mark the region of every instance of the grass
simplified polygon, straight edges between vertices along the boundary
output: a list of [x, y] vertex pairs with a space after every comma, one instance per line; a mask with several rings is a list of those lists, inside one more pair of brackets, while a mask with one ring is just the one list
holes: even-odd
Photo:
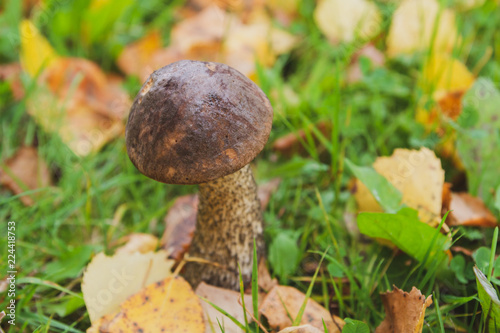
[[[427, 310], [424, 332], [476, 332], [482, 321], [477, 300], [475, 282], [466, 274], [474, 259], [467, 258], [465, 267], [466, 283], [460, 282], [452, 270], [435, 266], [432, 256], [426, 259], [427, 269], [410, 257], [373, 242], [357, 232], [353, 218], [355, 204], [349, 189], [350, 174], [345, 167], [345, 157], [357, 165], [369, 165], [377, 156], [390, 154], [395, 148], [425, 146], [436, 150], [443, 140], [415, 121], [415, 112], [423, 92], [419, 86], [425, 53], [390, 60], [384, 68], [373, 68], [365, 61], [363, 80], [353, 85], [345, 85], [345, 73], [354, 54], [360, 46], [358, 42], [332, 47], [321, 34], [312, 18], [315, 1], [300, 2], [298, 16], [288, 30], [304, 37], [291, 53], [280, 57], [272, 68], [258, 67], [258, 83], [270, 98], [275, 110], [275, 118], [269, 143], [290, 132], [306, 128], [306, 157], [276, 157], [269, 145], [254, 163], [258, 183], [279, 175], [283, 180], [264, 214], [268, 249], [278, 254], [270, 264], [272, 272], [282, 283], [297, 287], [338, 315], [364, 321], [373, 329], [383, 320], [385, 314], [378, 294], [397, 286], [419, 286], [426, 295], [434, 294], [435, 305]], [[16, 221], [17, 295], [17, 325], [8, 332], [83, 332], [90, 324], [80, 293], [81, 272], [94, 253], [112, 250], [111, 242], [133, 232], [145, 232], [161, 237], [164, 229], [163, 218], [177, 196], [195, 192], [197, 187], [160, 184], [141, 175], [129, 161], [123, 136], [109, 143], [100, 151], [83, 158], [75, 156], [57, 136], [43, 131], [25, 111], [31, 89], [22, 101], [15, 102], [7, 84], [0, 81], [0, 98], [2, 102], [0, 154], [1, 160], [8, 158], [22, 145], [36, 145], [40, 156], [48, 163], [56, 186], [39, 189], [36, 204], [28, 208], [7, 190], [0, 188], [0, 221]], [[121, 48], [154, 28], [168, 29], [175, 21], [174, 11], [182, 2], [143, 1], [118, 8], [115, 18], [97, 13], [83, 14], [89, 3], [84, 0], [66, 1], [51, 0], [34, 21], [61, 55], [90, 58], [107, 71], [118, 72], [114, 61]], [[456, 17], [462, 37], [454, 52], [470, 68], [498, 83], [500, 79], [499, 12], [493, 1], [489, 0], [484, 6]], [[0, 63], [18, 61], [19, 40], [17, 28], [22, 16], [21, 1], [8, 0], [1, 15]], [[456, 244], [467, 248], [492, 247], [493, 231], [458, 228]], [[85, 20], [94, 15], [101, 24], [89, 40], [80, 41]], [[377, 5], [383, 10], [385, 26], [389, 26], [394, 5], [381, 1]], [[137, 77], [126, 78], [125, 86], [133, 98], [140, 87]], [[8, 246], [3, 236], [0, 240], [1, 253], [0, 279], [6, 270], [4, 251]], [[319, 120], [333, 123], [330, 135], [323, 135], [317, 127]], [[445, 161], [447, 179], [452, 180], [460, 173], [449, 161]], [[283, 252], [289, 256], [278, 270], [278, 262]], [[376, 38], [375, 45], [384, 50], [384, 38]], [[0, 294], [0, 309], [5, 308], [7, 298]], [[317, 266], [324, 251], [326, 265]], [[485, 54], [492, 54], [480, 71]], [[320, 148], [313, 139], [318, 136], [324, 148]], [[319, 275], [315, 282], [313, 275], [317, 268]]]

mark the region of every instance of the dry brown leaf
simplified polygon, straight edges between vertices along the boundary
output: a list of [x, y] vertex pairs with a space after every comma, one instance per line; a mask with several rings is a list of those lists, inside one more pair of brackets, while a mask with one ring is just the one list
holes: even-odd
[[162, 45], [160, 32], [155, 30], [149, 33], [139, 40], [129, 45], [127, 45], [118, 58], [117, 63], [121, 70], [128, 75], [136, 75], [144, 81], [151, 73], [154, 70], [158, 68], [154, 68], [151, 60], [156, 51], [161, 50]]
[[184, 20], [173, 27], [171, 34], [171, 42], [170, 46], [183, 54], [195, 53], [195, 49], [201, 50], [206, 49], [219, 51], [211, 55], [209, 59], [193, 59], [193, 60], [220, 61], [220, 53], [222, 40], [232, 26], [238, 23], [239, 19], [235, 16], [228, 14], [216, 6], [209, 6], [194, 16]]
[[118, 313], [107, 315], [95, 323], [92, 327], [87, 330], [88, 333], [107, 332], [145, 332], [167, 332], [171, 333], [192, 332], [205, 332], [205, 324], [203, 320], [203, 312], [200, 301], [193, 291], [188, 283], [182, 278], [178, 276], [171, 276], [149, 285], [145, 288], [130, 297], [121, 304]]
[[[209, 285], [203, 282], [196, 288], [195, 293], [211, 302], [226, 311], [232, 316], [237, 319], [240, 323], [244, 323], [244, 311], [241, 305], [241, 294], [235, 291]], [[226, 333], [238, 333], [242, 332], [239, 327], [212, 306], [204, 301], [201, 302], [205, 316], [206, 329], [205, 330], [206, 333], [212, 333], [211, 327], [212, 325], [216, 332], [221, 332], [218, 323], [219, 321], [224, 328]], [[253, 309], [252, 296], [250, 295], [245, 295], [244, 298], [246, 309]], [[249, 323], [252, 319], [248, 316]]]
[[394, 286], [394, 290], [390, 292], [382, 293], [381, 296], [384, 306], [386, 314], [384, 321], [377, 327], [375, 333], [397, 332], [400, 333], [419, 333], [422, 331], [425, 313], [426, 308], [432, 304], [432, 296], [425, 297], [417, 288], [413, 287], [410, 293], [405, 292]]
[[133, 233], [121, 238], [117, 243], [126, 243], [117, 249], [116, 249], [115, 253], [124, 253], [131, 254], [135, 252], [145, 253], [150, 252], [154, 252], [158, 246], [159, 242], [158, 238], [152, 235], [143, 233]]
[[369, 59], [373, 67], [382, 67], [385, 63], [385, 55], [380, 51], [371, 43], [362, 47], [359, 51], [355, 53], [347, 70], [346, 77], [346, 81], [349, 83], [355, 83], [360, 81], [363, 77], [361, 66], [359, 61], [360, 57], [364, 57]]
[[120, 80], [115, 77], [107, 77], [96, 64], [84, 59], [76, 58], [57, 58], [45, 70], [40, 77], [40, 84], [28, 101], [28, 111], [46, 131], [58, 133], [62, 140], [78, 155], [83, 156], [100, 149], [104, 144], [124, 131], [123, 118], [128, 112], [130, 105], [130, 101], [127, 94], [119, 86]]
[[[307, 151], [302, 143], [303, 141], [307, 142], [306, 130], [301, 129], [296, 133], [290, 133], [283, 136], [279, 138], [274, 142], [272, 146], [273, 150], [277, 151], [285, 156], [290, 157], [296, 154], [303, 156], [307, 155]], [[311, 126], [310, 125], [307, 131], [314, 141], [315, 146], [319, 148], [321, 144], [317, 136], [312, 132], [312, 128], [314, 127], [321, 132], [324, 136], [328, 138], [331, 134], [332, 126], [330, 122], [325, 121], [321, 121]], [[320, 151], [323, 149], [319, 149]]]
[[[36, 148], [32, 147], [21, 147], [13, 156], [0, 165], [0, 184], [7, 187], [16, 195], [27, 191], [45, 187], [51, 185], [51, 179], [49, 170], [46, 164], [38, 155]], [[20, 197], [21, 202], [28, 206], [33, 205], [37, 195], [25, 195]]]
[[318, 4], [314, 12], [314, 19], [319, 28], [332, 43], [336, 44], [342, 42], [351, 42], [358, 38], [363, 40], [367, 40], [379, 33], [382, 19], [381, 15], [376, 5], [372, 2], [365, 0], [351, 0], [347, 1], [341, 0], [321, 0]]
[[450, 226], [469, 226], [492, 227], [498, 226], [498, 222], [494, 215], [488, 209], [480, 198], [471, 196], [470, 194], [464, 192], [460, 193], [451, 192], [451, 200], [449, 208], [451, 211], [446, 222]]
[[[425, 50], [431, 47], [431, 41], [434, 40], [433, 50], [436, 52], [448, 52], [452, 50], [457, 40], [457, 34], [455, 22], [455, 15], [450, 9], [444, 9], [439, 16], [440, 9], [440, 3], [436, 0], [403, 0], [392, 16], [392, 21], [386, 41], [387, 45], [387, 52], [388, 56], [393, 57], [402, 54], [407, 54]], [[433, 35], [435, 23], [437, 27], [435, 38]]]
[[171, 275], [171, 269], [173, 265], [173, 261], [167, 259], [167, 253], [162, 250], [155, 253], [151, 252], [145, 253], [136, 252], [132, 253], [121, 252], [109, 257], [102, 253], [97, 254], [86, 268], [81, 286], [84, 300], [89, 314], [90, 319], [93, 323], [105, 315], [111, 314], [118, 311], [121, 303], [131, 296], [152, 283], [160, 281]]
[[270, 291], [272, 288], [278, 285], [278, 282], [276, 278], [272, 278], [269, 271], [267, 267], [265, 258], [261, 258], [261, 259], [258, 266], [258, 286], [263, 290], [266, 292]]
[[[196, 222], [196, 217], [198, 205], [198, 195], [186, 195], [176, 199], [165, 218], [165, 222], [166, 228], [161, 240], [161, 247], [166, 250], [171, 258], [177, 261], [181, 259], [188, 250], [195, 230]], [[259, 186], [257, 194], [261, 202], [261, 206], [263, 210], [267, 207], [271, 194], [277, 189], [281, 180], [277, 178]]]
[[0, 65], [0, 81], [5, 81], [9, 83], [14, 99], [17, 101], [21, 100], [24, 96], [24, 88], [21, 81], [20, 77], [22, 70], [20, 63], [11, 63], [9, 64]]
[[170, 257], [177, 261], [182, 258], [189, 248], [195, 230], [198, 201], [198, 195], [186, 195], [176, 199], [165, 218], [165, 223], [166, 227], [161, 241], [162, 247], [166, 250]]
[[[442, 193], [444, 181], [444, 170], [442, 169], [440, 159], [435, 156], [434, 152], [426, 148], [421, 148], [419, 151], [406, 149], [395, 149], [393, 153], [390, 157], [378, 157], [372, 166], [377, 172], [383, 176], [396, 188], [402, 193], [402, 203], [417, 210], [421, 221], [433, 225], [437, 224], [441, 221], [442, 198]], [[382, 211], [382, 210], [371, 194], [366, 188], [364, 184], [357, 180], [355, 198], [358, 204], [359, 211]]]
[[443, 217], [449, 210], [449, 209], [451, 202], [451, 189], [452, 185], [453, 184], [445, 182], [443, 186], [442, 197], [442, 203], [441, 216]]
[[321, 333], [322, 331], [310, 325], [301, 325], [303, 326], [299, 326], [289, 327], [284, 329], [278, 332], [279, 333]]
[[[283, 286], [276, 286], [266, 296], [259, 308], [259, 312], [266, 317], [270, 326], [276, 330], [280, 330], [292, 326], [292, 322], [288, 316], [288, 312], [294, 320], [295, 319], [306, 297], [303, 293], [293, 287]], [[344, 324], [343, 320], [335, 316], [334, 317], [323, 307], [312, 299], [308, 299], [306, 307], [300, 324], [309, 324], [323, 331], [323, 320], [330, 333], [340, 332]]]
[[[171, 34], [171, 44], [166, 48], [157, 50], [151, 53], [137, 50], [146, 48], [151, 49], [158, 45], [150, 35], [133, 44], [124, 51], [119, 62], [121, 68], [132, 67], [130, 71], [144, 80], [154, 70], [182, 59], [222, 62], [235, 68], [252, 79], [256, 80], [255, 65], [256, 61], [265, 66], [271, 66], [278, 55], [289, 51], [297, 43], [297, 38], [286, 31], [273, 27], [269, 15], [262, 10], [255, 10], [246, 22], [239, 16], [225, 11], [212, 3], [207, 2], [201, 5], [202, 10], [183, 20], [173, 27]], [[144, 56], [143, 62], [147, 65], [130, 66], [126, 60], [141, 52]]]

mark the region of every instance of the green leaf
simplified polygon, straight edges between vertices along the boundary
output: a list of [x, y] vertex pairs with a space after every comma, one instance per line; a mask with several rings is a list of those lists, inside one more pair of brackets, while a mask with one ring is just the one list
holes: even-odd
[[472, 256], [477, 266], [483, 273], [487, 274], [489, 266], [491, 251], [489, 248], [485, 247], [479, 247], [472, 255]]
[[345, 324], [342, 330], [342, 333], [370, 333], [370, 330], [367, 324], [361, 321], [355, 320], [348, 318], [344, 318]]
[[300, 253], [297, 244], [296, 240], [288, 233], [282, 231], [276, 238], [274, 238], [269, 248], [269, 256], [270, 266], [273, 267], [274, 272], [281, 277], [284, 278], [296, 271]]
[[493, 193], [500, 185], [500, 177], [498, 177], [498, 169], [500, 169], [500, 154], [498, 154], [498, 148], [500, 145], [500, 118], [498, 115], [498, 105], [500, 105], [500, 93], [489, 79], [479, 78], [468, 91], [463, 99], [464, 110], [461, 114], [457, 122], [461, 126], [459, 135], [457, 137], [457, 149], [466, 170], [467, 174], [469, 192], [473, 195], [481, 197], [487, 206], [492, 208], [494, 203]]
[[361, 233], [374, 238], [379, 238], [387, 240], [393, 243], [400, 249], [420, 262], [424, 261], [428, 252], [428, 258], [434, 258], [431, 260], [427, 260], [425, 264], [429, 265], [437, 260], [442, 262], [446, 257], [445, 251], [450, 247], [450, 242], [448, 238], [442, 234], [438, 233], [436, 238], [436, 229], [422, 222], [418, 218], [418, 212], [410, 208], [404, 208], [395, 214], [381, 213], [359, 213], [357, 220], [358, 226]]
[[461, 255], [457, 255], [455, 256], [454, 256], [450, 263], [450, 269], [454, 272], [457, 279], [460, 283], [465, 284], [469, 281], [467, 279], [465, 276], [465, 271], [466, 265], [465, 258]]
[[397, 212], [401, 207], [402, 194], [384, 177], [376, 172], [372, 167], [361, 167], [357, 166], [347, 159], [345, 159], [345, 162], [356, 178], [357, 178], [363, 183], [386, 212], [393, 213]]
[[500, 301], [493, 286], [489, 283], [487, 278], [476, 265], [474, 268], [474, 272], [476, 276], [476, 279], [478, 291], [478, 295], [482, 308], [482, 316], [485, 323], [489, 329], [489, 332], [498, 332], [500, 328]]

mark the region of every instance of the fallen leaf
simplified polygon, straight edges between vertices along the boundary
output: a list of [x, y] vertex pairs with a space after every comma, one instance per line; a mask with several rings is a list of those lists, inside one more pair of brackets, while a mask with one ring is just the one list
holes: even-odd
[[266, 292], [270, 291], [272, 288], [278, 285], [278, 282], [276, 278], [272, 278], [269, 271], [267, 267], [265, 258], [261, 258], [261, 259], [258, 266], [258, 286], [263, 290]]
[[154, 65], [151, 60], [156, 51], [160, 50], [162, 46], [160, 32], [155, 30], [149, 33], [141, 39], [129, 45], [127, 45], [118, 58], [117, 63], [121, 70], [128, 75], [137, 75], [143, 82], [157, 68], [153, 67]]
[[124, 127], [122, 119], [128, 113], [130, 102], [127, 94], [118, 86], [116, 77], [107, 77], [97, 65], [85, 59], [75, 58], [59, 58], [51, 63], [40, 76], [39, 84], [27, 102], [28, 112], [46, 131], [58, 134], [61, 138], [77, 155], [84, 156], [99, 149], [111, 139], [123, 133]]
[[[51, 179], [49, 170], [45, 162], [38, 155], [36, 148], [32, 147], [21, 147], [13, 156], [0, 165], [0, 183], [10, 189], [15, 195], [28, 191], [46, 187], [51, 185]], [[25, 195], [20, 197], [21, 202], [27, 206], [33, 205], [37, 195]]]
[[50, 65], [58, 56], [50, 44], [40, 33], [33, 23], [28, 20], [23, 20], [20, 25], [21, 46], [20, 55], [20, 61], [24, 70], [33, 77], [36, 77], [44, 67]]
[[[166, 227], [160, 243], [162, 248], [166, 250], [170, 258], [179, 261], [189, 249], [195, 229], [198, 204], [198, 194], [178, 197], [174, 202], [164, 220]], [[267, 206], [271, 195], [278, 187], [281, 180], [277, 178], [259, 186], [257, 195], [261, 203], [263, 211]]]
[[117, 313], [107, 315], [96, 322], [87, 331], [87, 333], [108, 332], [168, 332], [172, 333], [191, 332], [205, 332], [205, 324], [203, 320], [203, 312], [200, 301], [193, 291], [190, 286], [182, 277], [176, 276], [171, 276], [148, 285], [147, 287], [134, 294], [120, 304]]
[[[392, 16], [392, 21], [386, 41], [387, 47], [387, 53], [390, 58], [402, 54], [407, 54], [419, 51], [424, 51], [431, 47], [431, 41], [434, 40], [433, 49], [435, 53], [448, 52], [452, 50], [457, 40], [457, 34], [455, 22], [455, 14], [449, 9], [444, 9], [441, 11], [439, 2], [436, 0], [403, 0]], [[437, 23], [435, 36], [433, 36], [434, 28]]]
[[157, 248], [159, 242], [158, 238], [152, 235], [143, 233], [133, 233], [121, 238], [117, 243], [126, 243], [117, 249], [116, 249], [115, 253], [122, 253], [131, 254], [135, 252], [146, 253], [150, 252], [154, 252]]
[[458, 225], [469, 226], [494, 227], [498, 226], [498, 222], [494, 215], [488, 209], [480, 198], [474, 197], [467, 193], [453, 193], [452, 191], [451, 196], [450, 208], [451, 212], [447, 221], [448, 226], [460, 226]]
[[165, 218], [165, 223], [166, 227], [161, 242], [161, 246], [166, 250], [169, 255], [169, 257], [178, 261], [181, 259], [188, 250], [194, 234], [196, 223], [197, 209], [199, 200], [197, 195], [185, 195], [177, 198], [168, 212]]
[[450, 210], [451, 198], [451, 188], [452, 184], [451, 183], [447, 183], [445, 182], [443, 186], [442, 197], [442, 203], [441, 216], [443, 216]]
[[304, 325], [300, 326], [295, 326], [286, 328], [278, 332], [279, 333], [319, 333], [324, 332], [315, 327], [310, 325]]
[[422, 331], [426, 308], [432, 304], [432, 296], [425, 297], [417, 288], [413, 287], [410, 293], [406, 292], [394, 286], [393, 291], [380, 294], [386, 312], [386, 316], [383, 322], [376, 328], [375, 333], [397, 332], [414, 333], [420, 333]]
[[[241, 305], [241, 296], [240, 292], [235, 291], [209, 285], [203, 282], [198, 285], [195, 291], [196, 295], [200, 296], [204, 298], [226, 311], [240, 322], [244, 324], [244, 311]], [[220, 332], [218, 322], [220, 322], [224, 328], [224, 333], [238, 333], [242, 330], [227, 317], [217, 310], [210, 304], [202, 300], [201, 304], [205, 315], [205, 333], [212, 333], [211, 327], [213, 326], [216, 332]], [[252, 311], [253, 307], [252, 299], [252, 295], [245, 295], [244, 300], [246, 309]], [[247, 315], [249, 322], [252, 322], [251, 318]]]
[[[292, 326], [292, 322], [287, 314], [289, 313], [293, 320], [296, 318], [305, 299], [306, 295], [292, 287], [284, 286], [275, 286], [266, 296], [259, 308], [259, 312], [267, 318], [269, 324], [273, 329], [278, 330]], [[308, 299], [300, 324], [309, 324], [323, 331], [323, 320], [330, 333], [340, 332], [343, 325], [342, 319], [332, 315], [324, 308], [312, 299]]]
[[[432, 225], [438, 224], [441, 219], [442, 197], [442, 192], [444, 181], [444, 171], [441, 166], [441, 162], [432, 151], [426, 148], [421, 148], [420, 150], [396, 149], [390, 157], [378, 157], [372, 166], [379, 174], [383, 176], [397, 189], [402, 193], [402, 203], [417, 210], [421, 221]], [[371, 194], [364, 189], [365, 185], [358, 180], [356, 184], [357, 191], [355, 194], [355, 198], [358, 205], [359, 211], [380, 211], [374, 203], [374, 199], [370, 198]]]
[[109, 257], [102, 252], [96, 255], [87, 267], [83, 276], [82, 287], [83, 296], [89, 315], [91, 321], [94, 322], [105, 315], [113, 313], [119, 310], [120, 304], [129, 297], [152, 283], [160, 281], [171, 275], [171, 269], [174, 262], [167, 259], [167, 253], [162, 250], [155, 253], [151, 252], [145, 253], [136, 252], [132, 253], [121, 252]]
[[20, 63], [11, 63], [9, 64], [0, 65], [0, 81], [5, 81], [9, 83], [14, 99], [17, 101], [21, 100], [24, 96], [24, 88], [20, 77], [22, 70]]
[[[233, 67], [254, 80], [256, 79], [256, 61], [265, 66], [271, 66], [279, 55], [288, 51], [297, 43], [297, 37], [281, 29], [274, 27], [268, 14], [261, 10], [252, 11], [251, 19], [245, 20], [231, 12], [225, 11], [211, 2], [201, 5], [202, 10], [183, 20], [174, 26], [171, 32], [171, 44], [167, 47], [151, 52], [158, 44], [154, 36], [148, 36], [126, 48], [119, 60], [120, 67], [126, 72], [130, 72], [144, 80], [150, 72], [177, 60], [186, 59], [221, 62]], [[143, 60], [138, 62], [144, 65], [130, 66], [126, 60], [138, 55], [144, 55]]]
[[368, 40], [379, 33], [382, 19], [379, 11], [375, 3], [364, 0], [352, 0], [348, 1], [338, 0], [321, 0], [318, 4], [314, 12], [314, 19], [319, 28], [323, 33], [332, 43], [337, 44], [341, 42], [351, 42], [358, 38], [364, 40]]

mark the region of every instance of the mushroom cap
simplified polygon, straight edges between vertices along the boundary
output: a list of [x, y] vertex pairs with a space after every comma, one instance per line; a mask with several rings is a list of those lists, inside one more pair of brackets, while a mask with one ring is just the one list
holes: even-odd
[[272, 127], [273, 110], [267, 97], [257, 85], [238, 71], [224, 64], [186, 60], [181, 60], [154, 71], [143, 86], [133, 102], [126, 129], [126, 142], [129, 158], [139, 171], [149, 177], [158, 181], [171, 184], [197, 184], [207, 182], [235, 172], [253, 160], [263, 148], [268, 139]]

